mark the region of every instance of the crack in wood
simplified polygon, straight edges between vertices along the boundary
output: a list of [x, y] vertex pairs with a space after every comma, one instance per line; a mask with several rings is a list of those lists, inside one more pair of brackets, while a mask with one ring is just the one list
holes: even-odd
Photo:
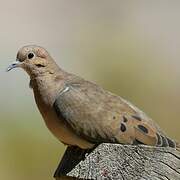
[[158, 172], [153, 170], [153, 172], [161, 176], [158, 177], [162, 177], [163, 180], [164, 180], [163, 177], [167, 179], [168, 180], [172, 180], [164, 174]]

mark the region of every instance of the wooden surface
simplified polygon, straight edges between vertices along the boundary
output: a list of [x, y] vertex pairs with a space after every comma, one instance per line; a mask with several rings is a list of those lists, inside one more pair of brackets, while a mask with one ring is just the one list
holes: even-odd
[[135, 146], [115, 144], [101, 144], [90, 153], [89, 154], [77, 148], [72, 147], [67, 149], [61, 162], [55, 174], [56, 180], [59, 179], [107, 179], [130, 180], [180, 180], [180, 152], [175, 150], [171, 148], [164, 148], [144, 146]]

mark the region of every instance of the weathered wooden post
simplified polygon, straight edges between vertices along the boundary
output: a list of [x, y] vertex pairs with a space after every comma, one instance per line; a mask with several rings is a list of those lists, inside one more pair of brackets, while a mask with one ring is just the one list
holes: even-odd
[[54, 176], [56, 180], [61, 179], [99, 179], [132, 180], [180, 180], [180, 152], [174, 149], [170, 148], [165, 148], [145, 146], [137, 146], [114, 144], [105, 144], [100, 145], [96, 148], [90, 153], [85, 155], [83, 154], [79, 154], [78, 149], [73, 147], [67, 149], [56, 172]]

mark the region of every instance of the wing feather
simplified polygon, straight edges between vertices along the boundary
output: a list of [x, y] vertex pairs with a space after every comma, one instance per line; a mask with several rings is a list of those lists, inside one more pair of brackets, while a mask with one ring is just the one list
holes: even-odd
[[[159, 134], [162, 134], [158, 126], [140, 110], [131, 104], [120, 97], [113, 94], [105, 90], [93, 83], [80, 79], [75, 81], [71, 81], [66, 84], [66, 89], [68, 86], [68, 91], [59, 94], [54, 104], [54, 108], [58, 116], [62, 117], [65, 119], [75, 132], [75, 133], [83, 137], [87, 140], [94, 143], [110, 142], [115, 143], [131, 144], [135, 144], [139, 143], [149, 145], [158, 145], [159, 138]], [[172, 140], [168, 142], [172, 144]]]

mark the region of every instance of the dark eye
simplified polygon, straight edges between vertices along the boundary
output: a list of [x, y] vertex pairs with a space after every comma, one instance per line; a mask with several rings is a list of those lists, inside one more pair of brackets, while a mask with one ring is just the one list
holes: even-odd
[[34, 58], [35, 54], [34, 56], [34, 53], [29, 53], [28, 55], [28, 59], [30, 59]]

